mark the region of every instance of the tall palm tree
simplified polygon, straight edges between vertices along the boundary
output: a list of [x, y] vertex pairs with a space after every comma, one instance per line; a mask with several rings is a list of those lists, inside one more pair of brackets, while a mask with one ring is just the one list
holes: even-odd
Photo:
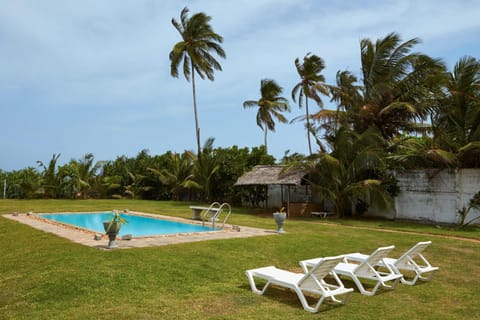
[[480, 167], [480, 61], [468, 56], [463, 56], [456, 64], [452, 72], [448, 73], [444, 89], [444, 96], [439, 101], [432, 117], [432, 125], [433, 137], [425, 136], [420, 138], [414, 137], [403, 138], [396, 142], [396, 154], [389, 158], [407, 168], [430, 167]]
[[401, 132], [416, 132], [425, 128], [417, 123], [425, 120], [430, 110], [432, 102], [440, 92], [445, 75], [445, 65], [441, 60], [432, 58], [426, 55], [412, 52], [413, 47], [421, 42], [416, 38], [403, 42], [398, 34], [392, 33], [383, 38], [378, 40], [374, 43], [368, 39], [361, 40], [361, 55], [363, 86], [363, 105], [357, 106], [358, 112], [357, 125], [362, 131], [373, 125], [379, 130], [385, 138], [391, 138]]
[[303, 105], [303, 100], [305, 100], [305, 106], [306, 114], [305, 114], [307, 133], [309, 152], [310, 156], [312, 153], [312, 149], [310, 135], [311, 131], [309, 109], [308, 100], [311, 99], [315, 101], [319, 107], [323, 108], [323, 103], [319, 94], [329, 95], [328, 87], [325, 83], [325, 78], [321, 73], [325, 66], [323, 59], [315, 55], [308, 53], [303, 59], [303, 63], [300, 62], [299, 58], [295, 58], [295, 66], [301, 80], [294, 87], [292, 91], [292, 100], [297, 103], [296, 99], [298, 95], [298, 104], [301, 109]]
[[412, 52], [412, 49], [421, 41], [416, 38], [403, 42], [398, 34], [391, 33], [373, 43], [370, 39], [363, 39], [360, 44], [361, 52], [361, 67], [362, 77], [360, 86], [355, 84], [356, 78], [348, 72], [337, 72], [337, 88], [332, 89], [333, 100], [337, 102], [339, 110], [346, 111], [345, 120], [358, 132], [363, 132], [374, 126], [387, 140], [402, 133], [417, 132], [423, 132], [426, 128], [422, 124], [432, 109], [441, 93], [441, 89], [445, 78], [445, 65], [441, 60], [435, 59], [423, 54]]
[[169, 55], [171, 63], [171, 76], [178, 77], [178, 66], [183, 63], [183, 72], [187, 81], [192, 80], [192, 87], [194, 110], [196, 134], [198, 153], [201, 153], [200, 138], [200, 130], [198, 120], [197, 104], [196, 99], [195, 72], [203, 79], [206, 77], [213, 82], [214, 78], [213, 75], [215, 70], [222, 70], [220, 63], [211, 54], [212, 51], [222, 58], [226, 57], [224, 50], [219, 44], [223, 42], [223, 38], [214, 32], [210, 24], [211, 17], [203, 13], [197, 13], [189, 18], [188, 15], [189, 11], [186, 6], [181, 12], [179, 22], [172, 18], [172, 23], [182, 37], [182, 41], [176, 43]]
[[284, 91], [274, 80], [268, 79], [262, 79], [260, 89], [261, 96], [259, 100], [248, 100], [243, 103], [244, 108], [259, 106], [256, 118], [257, 124], [264, 132], [264, 145], [268, 154], [267, 139], [267, 134], [268, 130], [275, 131], [275, 122], [274, 118], [283, 123], [287, 123], [287, 119], [283, 116], [282, 112], [290, 111], [290, 107], [287, 99], [279, 95]]

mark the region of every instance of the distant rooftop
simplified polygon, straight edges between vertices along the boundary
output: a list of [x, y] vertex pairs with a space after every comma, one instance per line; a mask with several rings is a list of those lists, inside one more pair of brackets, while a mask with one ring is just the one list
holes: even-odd
[[234, 186], [253, 185], [302, 185], [302, 181], [306, 175], [304, 171], [298, 168], [288, 168], [283, 165], [258, 165], [253, 167], [251, 171], [247, 172], [240, 177], [239, 177]]

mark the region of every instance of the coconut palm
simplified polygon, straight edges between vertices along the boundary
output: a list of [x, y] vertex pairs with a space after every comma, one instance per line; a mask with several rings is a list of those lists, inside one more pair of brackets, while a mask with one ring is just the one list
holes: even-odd
[[42, 176], [42, 185], [44, 197], [48, 198], [57, 197], [60, 190], [59, 189], [60, 185], [59, 184], [59, 179], [57, 175], [57, 161], [61, 154], [53, 154], [52, 158], [49, 162], [48, 166], [41, 161], [37, 161], [37, 164], [43, 169]]
[[192, 177], [192, 171], [195, 157], [193, 153], [189, 151], [186, 151], [182, 154], [169, 152], [166, 154], [168, 158], [168, 166], [162, 169], [148, 168], [148, 170], [158, 177], [161, 183], [169, 189], [172, 195], [172, 200], [180, 200], [181, 192], [187, 187], [187, 183]]
[[264, 131], [264, 145], [268, 154], [267, 139], [267, 134], [268, 130], [275, 131], [275, 118], [282, 123], [286, 123], [287, 119], [283, 116], [282, 112], [290, 111], [290, 107], [287, 99], [281, 96], [280, 95], [283, 89], [273, 80], [268, 79], [262, 79], [261, 82], [260, 91], [261, 95], [259, 100], [248, 100], [243, 103], [244, 108], [254, 107], [258, 106], [258, 110], [256, 118], [257, 125]]
[[439, 102], [432, 119], [433, 137], [425, 136], [420, 138], [414, 137], [406, 137], [392, 140], [395, 144], [395, 154], [389, 158], [399, 163], [404, 167], [408, 168], [429, 167], [480, 167], [480, 61], [468, 56], [461, 58], [456, 64], [453, 71], [448, 74], [448, 80], [444, 88], [445, 96]]
[[323, 59], [315, 55], [308, 53], [303, 59], [303, 63], [300, 62], [299, 58], [295, 58], [295, 66], [301, 80], [294, 87], [292, 91], [292, 98], [295, 103], [298, 95], [298, 108], [302, 108], [304, 99], [305, 101], [305, 116], [309, 151], [310, 156], [312, 153], [312, 149], [310, 135], [311, 128], [310, 123], [310, 118], [308, 101], [311, 99], [315, 101], [319, 107], [323, 108], [323, 103], [319, 94], [329, 95], [328, 87], [325, 83], [325, 78], [321, 73], [325, 66]]
[[193, 166], [193, 173], [192, 177], [186, 180], [184, 186], [190, 188], [198, 190], [205, 201], [209, 203], [213, 201], [212, 196], [212, 181], [215, 174], [220, 168], [219, 159], [215, 156], [213, 146], [214, 138], [208, 138], [203, 147], [203, 151], [199, 153], [195, 162]]
[[222, 58], [226, 57], [224, 50], [219, 44], [223, 42], [223, 38], [214, 32], [210, 24], [211, 17], [203, 13], [197, 13], [188, 18], [189, 9], [186, 7], [181, 11], [180, 18], [180, 23], [173, 18], [172, 23], [182, 37], [182, 41], [176, 43], [169, 55], [171, 63], [171, 75], [178, 78], [178, 67], [183, 63], [183, 72], [187, 81], [192, 80], [192, 87], [195, 122], [196, 134], [198, 153], [201, 153], [200, 138], [200, 130], [198, 120], [197, 104], [196, 99], [195, 72], [203, 79], [206, 77], [213, 82], [214, 78], [213, 75], [215, 70], [222, 70], [220, 63], [212, 56], [211, 52], [215, 53]]
[[337, 101], [339, 111], [345, 111], [344, 120], [358, 132], [363, 132], [374, 126], [386, 140], [403, 133], [422, 132], [426, 129], [422, 124], [436, 104], [445, 78], [445, 67], [442, 61], [419, 53], [413, 53], [412, 49], [421, 41], [416, 38], [403, 42], [398, 34], [392, 33], [382, 39], [378, 39], [375, 43], [368, 39], [361, 40], [361, 85], [355, 85], [356, 78], [349, 72], [337, 72], [337, 87], [332, 89], [333, 101]]
[[392, 198], [388, 191], [387, 182], [390, 178], [386, 172], [387, 167], [385, 162], [384, 145], [385, 141], [374, 127], [360, 134], [342, 126], [337, 132], [333, 139], [329, 142], [332, 153], [322, 152], [305, 160], [302, 165], [308, 173], [308, 179], [314, 192], [333, 205], [333, 211], [340, 216], [365, 210], [370, 205], [380, 208], [389, 208], [392, 204]]
[[22, 199], [30, 199], [36, 196], [41, 186], [41, 182], [42, 178], [39, 172], [35, 168], [31, 167], [27, 167], [27, 168], [12, 172], [10, 178], [10, 182], [13, 186], [14, 192], [12, 193], [12, 197]]
[[472, 57], [464, 56], [456, 64], [453, 71], [449, 73], [446, 88], [447, 95], [439, 104], [438, 112], [433, 118], [433, 122], [435, 141], [438, 145], [447, 151], [456, 153], [461, 166], [476, 166], [480, 165], [480, 69], [480, 62]]
[[86, 153], [82, 159], [76, 160], [71, 160], [69, 164], [71, 171], [71, 182], [74, 188], [78, 195], [85, 199], [87, 198], [89, 194], [93, 189], [98, 170], [102, 167], [102, 162], [94, 163], [94, 157], [92, 153]]
[[403, 42], [398, 34], [392, 33], [383, 38], [378, 40], [374, 43], [368, 39], [361, 40], [361, 54], [363, 85], [363, 104], [356, 106], [357, 116], [356, 127], [362, 131], [372, 126], [376, 127], [381, 133], [384, 138], [390, 138], [402, 132], [414, 132], [424, 129], [417, 124], [426, 119], [430, 107], [441, 87], [445, 72], [445, 67], [442, 61], [430, 57], [426, 55], [412, 52], [413, 47], [421, 42], [416, 38]]

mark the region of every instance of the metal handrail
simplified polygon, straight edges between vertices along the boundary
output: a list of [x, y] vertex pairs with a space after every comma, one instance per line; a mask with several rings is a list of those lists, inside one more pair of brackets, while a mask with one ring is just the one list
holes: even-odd
[[[215, 202], [210, 205], [210, 206], [204, 213], [202, 216], [202, 225], [204, 226], [206, 221], [211, 220], [212, 224], [212, 228], [215, 228], [215, 224], [217, 220], [220, 216], [222, 212], [228, 210], [223, 220], [221, 228], [223, 228], [229, 217], [231, 213], [231, 207], [228, 203], [224, 203], [220, 204], [219, 202]], [[210, 212], [212, 213], [210, 218], [205, 220]], [[218, 208], [215, 207], [218, 206]]]

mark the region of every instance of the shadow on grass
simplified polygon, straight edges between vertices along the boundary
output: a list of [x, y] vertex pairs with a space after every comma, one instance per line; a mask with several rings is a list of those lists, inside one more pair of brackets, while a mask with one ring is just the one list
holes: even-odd
[[[243, 284], [237, 287], [244, 290], [250, 291], [253, 296], [256, 296], [266, 298], [276, 303], [280, 303], [291, 306], [293, 308], [299, 308], [304, 309], [296, 293], [292, 290], [288, 288], [284, 288], [273, 285], [269, 286], [269, 287], [263, 295], [258, 295], [252, 292], [250, 286], [247, 284]], [[351, 296], [347, 298], [347, 300], [345, 304], [334, 302], [328, 298], [323, 301], [320, 308], [318, 312], [325, 312], [329, 310], [344, 306], [348, 304], [348, 300], [350, 300]], [[310, 306], [315, 306], [319, 298], [314, 296], [310, 296], [306, 294], [305, 296]], [[265, 282], [257, 282], [257, 288], [261, 288], [264, 286]]]

